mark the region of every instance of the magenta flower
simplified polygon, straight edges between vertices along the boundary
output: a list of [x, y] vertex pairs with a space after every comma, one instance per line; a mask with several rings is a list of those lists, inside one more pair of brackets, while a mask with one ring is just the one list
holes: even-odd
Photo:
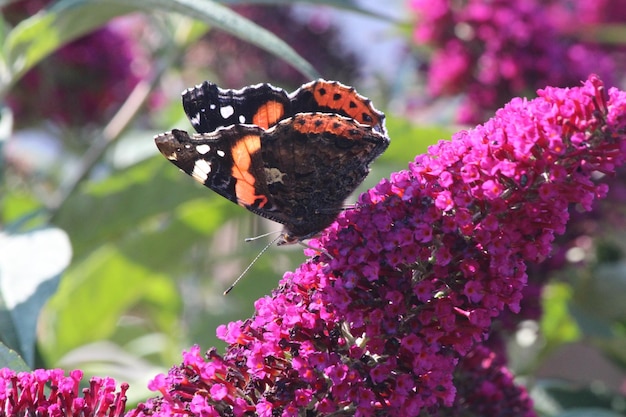
[[530, 0], [520, 1], [498, 0], [494, 1], [472, 0], [461, 2], [446, 0], [410, 0], [410, 7], [418, 14], [413, 40], [419, 45], [426, 45], [434, 51], [427, 67], [428, 90], [434, 96], [465, 94], [456, 119], [463, 123], [477, 123], [486, 120], [495, 110], [513, 97], [527, 94], [544, 85], [574, 86], [591, 72], [597, 73], [611, 86], [624, 69], [624, 56], [626, 49], [616, 44], [602, 44], [593, 40], [598, 28], [607, 23], [623, 22], [624, 10], [622, 2], [612, 0], [602, 0], [590, 6], [585, 0]]
[[140, 80], [149, 76], [151, 70], [146, 52], [134, 36], [133, 27], [143, 23], [137, 19], [131, 22], [127, 18], [114, 20], [106, 26], [68, 43], [26, 73], [9, 92], [6, 100], [14, 112], [17, 123], [22, 127], [35, 124], [41, 124], [43, 120], [50, 120], [65, 126], [80, 126], [105, 123], [111, 118], [128, 97]]
[[82, 371], [71, 371], [67, 377], [64, 371], [59, 369], [47, 370], [40, 369], [32, 372], [21, 372], [17, 373], [7, 368], [1, 368], [0, 373], [0, 415], [9, 417], [26, 416], [51, 417], [116, 417], [123, 416], [125, 411], [127, 384], [122, 384], [118, 391], [114, 380], [110, 378], [92, 378], [89, 382], [89, 387], [81, 390], [79, 386], [83, 377]]
[[457, 134], [449, 141], [441, 141], [411, 163], [408, 170], [396, 173], [360, 197], [357, 209], [345, 212], [312, 246], [324, 247], [324, 254], [309, 248], [312, 258], [293, 273], [286, 273], [275, 293], [256, 302], [256, 313], [251, 319], [218, 328], [218, 336], [230, 344], [224, 356], [211, 349], [205, 356], [197, 346], [184, 354], [183, 363], [153, 380], [150, 387], [161, 394], [136, 408], [131, 415], [274, 415], [290, 416], [304, 413], [365, 416], [388, 415], [445, 415], [461, 403], [489, 400], [489, 405], [474, 404], [473, 408], [489, 415], [489, 410], [515, 409], [515, 415], [533, 416], [532, 408], [524, 389], [515, 388], [501, 364], [476, 345], [486, 340], [492, 321], [506, 309], [519, 312], [522, 292], [527, 282], [526, 262], [543, 260], [549, 253], [555, 234], [563, 233], [571, 202], [589, 209], [593, 198], [606, 194], [606, 186], [592, 182], [592, 173], [612, 173], [624, 160], [626, 152], [626, 94], [616, 89], [606, 90], [598, 77], [592, 76], [582, 86], [569, 89], [545, 88], [535, 100], [514, 99], [485, 124]]
[[531, 399], [524, 388], [515, 385], [513, 381], [514, 377], [506, 367], [502, 357], [497, 355], [484, 346], [477, 346], [460, 361], [455, 376], [455, 386], [459, 387], [457, 394], [457, 400], [451, 408], [440, 411], [437, 415], [441, 417], [448, 416], [470, 415], [475, 416], [495, 416], [532, 417], [536, 415], [532, 409]]

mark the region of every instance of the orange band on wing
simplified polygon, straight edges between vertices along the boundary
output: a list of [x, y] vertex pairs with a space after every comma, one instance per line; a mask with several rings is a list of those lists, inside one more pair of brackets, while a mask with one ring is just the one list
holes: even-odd
[[277, 101], [269, 101], [261, 106], [254, 115], [252, 123], [262, 128], [266, 129], [274, 125], [284, 116], [285, 110], [283, 104]]
[[236, 180], [235, 187], [235, 191], [239, 204], [247, 206], [253, 206], [258, 208], [262, 208], [267, 204], [268, 200], [266, 196], [256, 194], [255, 187], [255, 179], [250, 171], [252, 164], [252, 160], [251, 155], [260, 150], [261, 143], [259, 135], [249, 135], [240, 139], [231, 150], [234, 163], [232, 171], [232, 175]]
[[306, 135], [327, 133], [336, 135], [348, 140], [360, 140], [363, 136], [363, 130], [358, 127], [355, 123], [341, 116], [331, 114], [319, 113], [305, 117], [299, 114], [294, 117], [293, 129]]
[[341, 85], [337, 83], [325, 82], [318, 82], [313, 85], [313, 95], [318, 105], [327, 107], [337, 111], [343, 111], [350, 117], [356, 120], [360, 123], [375, 127], [382, 124], [381, 116], [372, 108], [369, 100], [357, 94], [354, 88]]

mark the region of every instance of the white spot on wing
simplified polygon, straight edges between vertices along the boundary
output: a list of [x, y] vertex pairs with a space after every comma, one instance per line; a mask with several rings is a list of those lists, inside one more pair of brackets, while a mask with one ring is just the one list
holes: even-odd
[[198, 159], [195, 163], [194, 168], [192, 174], [191, 174], [193, 178], [202, 183], [206, 181], [211, 171], [211, 166], [209, 162], [203, 159]]
[[244, 123], [246, 123], [246, 119], [244, 115], [240, 115], [239, 118], [239, 122], [243, 124]]
[[220, 108], [220, 113], [223, 118], [226, 119], [234, 114], [234, 109], [231, 105], [227, 105]]
[[224, 157], [225, 156], [225, 152], [222, 150], [217, 150], [217, 155], [221, 157]]
[[199, 125], [200, 123], [200, 113], [196, 113], [196, 115], [191, 118], [190, 119], [190, 123], [191, 121], [192, 125]]
[[212, 104], [209, 105], [209, 107], [211, 110], [215, 110], [216, 106], [216, 105], [212, 103]]
[[203, 144], [196, 146], [196, 148], [197, 152], [204, 155], [205, 154], [210, 151], [210, 146], [207, 144]]
[[264, 168], [268, 184], [278, 183], [279, 182], [284, 184], [283, 179], [283, 178], [286, 174], [281, 172], [278, 168]]

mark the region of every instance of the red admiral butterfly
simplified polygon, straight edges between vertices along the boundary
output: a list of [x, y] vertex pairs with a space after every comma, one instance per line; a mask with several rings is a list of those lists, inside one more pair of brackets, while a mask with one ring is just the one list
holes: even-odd
[[201, 183], [228, 199], [259, 215], [285, 225], [277, 244], [294, 243], [314, 236], [330, 225], [341, 211], [344, 201], [369, 174], [369, 164], [388, 147], [389, 141], [384, 125], [384, 114], [376, 110], [368, 99], [358, 94], [355, 89], [336, 82], [318, 80], [305, 84], [291, 94], [269, 84], [260, 84], [237, 90], [221, 89], [209, 81], [183, 92], [182, 99], [184, 109], [193, 126], [199, 134], [189, 135], [186, 131], [176, 130], [156, 136], [155, 141], [161, 153], [175, 165]]

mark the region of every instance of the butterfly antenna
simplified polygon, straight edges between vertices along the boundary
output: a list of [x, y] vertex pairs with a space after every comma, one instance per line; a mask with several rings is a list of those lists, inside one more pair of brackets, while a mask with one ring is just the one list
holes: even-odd
[[[252, 237], [246, 238], [244, 240], [246, 243], [254, 241], [258, 239], [266, 237], [275, 233], [281, 233], [281, 231], [273, 231], [271, 232], [267, 232], [267, 233]], [[276, 239], [275, 238], [272, 242], [272, 243], [276, 241]]]
[[[223, 293], [223, 295], [227, 295], [236, 285], [249, 270], [256, 262], [267, 250], [271, 246], [277, 241], [281, 238], [282, 234], [280, 234], [267, 244], [258, 254], [252, 261], [238, 277]], [[248, 238], [244, 241], [248, 242], [268, 235], [276, 232], [272, 232], [267, 234], [259, 236], [252, 238]]]

